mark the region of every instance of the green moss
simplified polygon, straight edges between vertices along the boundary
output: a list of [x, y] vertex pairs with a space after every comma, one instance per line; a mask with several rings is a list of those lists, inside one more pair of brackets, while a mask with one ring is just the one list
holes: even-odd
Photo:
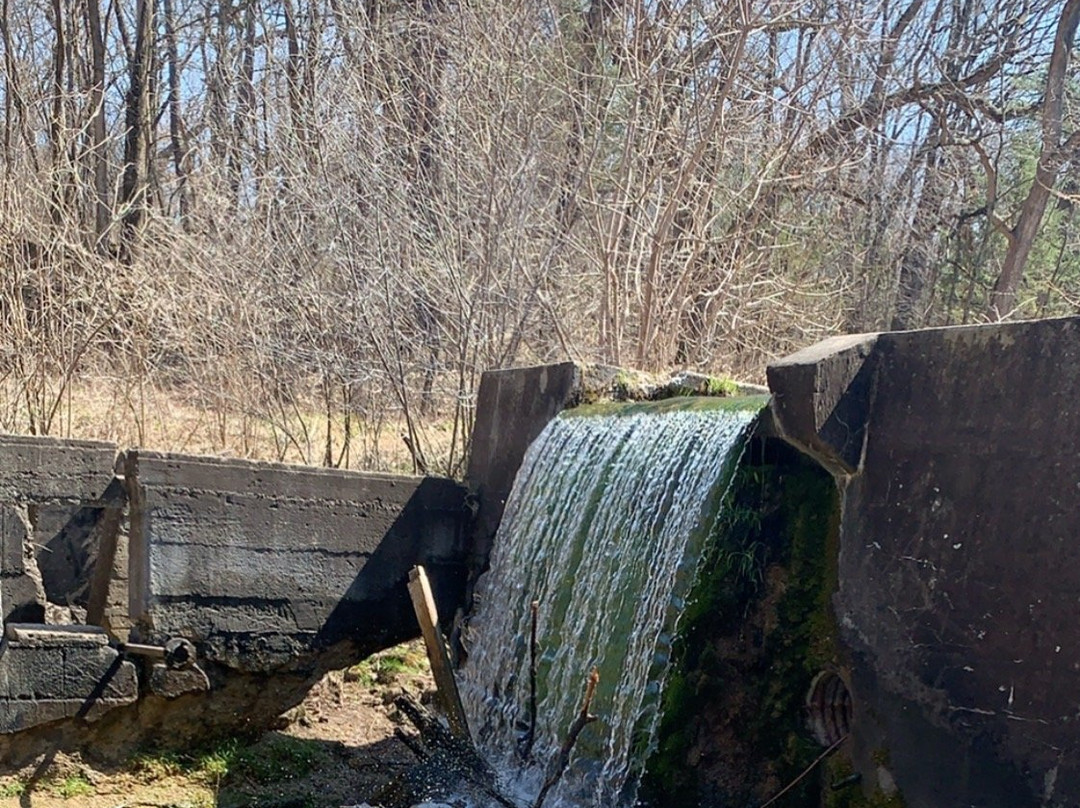
[[651, 413], [660, 414], [681, 411], [723, 410], [728, 411], [758, 411], [767, 404], [769, 397], [764, 395], [719, 398], [704, 396], [678, 397], [646, 402], [601, 402], [582, 405], [563, 412], [560, 417], [574, 417], [604, 415], [622, 416], [643, 413]]
[[822, 808], [904, 808], [904, 801], [899, 792], [886, 794], [877, 789], [867, 796], [862, 785], [854, 775], [854, 770], [850, 760], [844, 756], [838, 755], [828, 760], [825, 765], [825, 781], [830, 785], [823, 796]]
[[890, 764], [890, 754], [888, 749], [884, 748], [876, 748], [871, 754], [871, 760], [876, 764], [887, 768]]
[[[875, 788], [870, 794], [865, 793], [864, 785], [853, 776], [854, 768], [849, 758], [842, 754], [838, 754], [827, 761], [825, 765], [825, 780], [830, 786], [824, 797], [823, 808], [904, 808], [905, 803], [900, 792], [887, 794]], [[876, 764], [884, 766], [888, 763], [889, 755], [888, 750], [879, 748], [872, 753], [871, 758]]]
[[[721, 712], [709, 719], [716, 725], [726, 726], [736, 742], [764, 764], [745, 772], [745, 793], [721, 795], [729, 800], [752, 801], [766, 780], [788, 784], [822, 752], [805, 727], [803, 702], [814, 674], [836, 661], [836, 631], [829, 602], [836, 585], [835, 563], [838, 504], [834, 481], [819, 468], [792, 452], [782, 451], [783, 457], [767, 456], [761, 443], [740, 469], [717, 519], [690, 603], [681, 620], [673, 667], [665, 689], [659, 747], [649, 762], [642, 791], [651, 805], [686, 805], [726, 804], [711, 801], [696, 763], [703, 704]], [[783, 806], [818, 804], [821, 778], [808, 777], [788, 794]], [[745, 632], [761, 632], [761, 638], [748, 653]]]
[[709, 377], [706, 386], [706, 394], [710, 396], [718, 396], [733, 397], [738, 395], [739, 388], [736, 382], [730, 379], [717, 377]]

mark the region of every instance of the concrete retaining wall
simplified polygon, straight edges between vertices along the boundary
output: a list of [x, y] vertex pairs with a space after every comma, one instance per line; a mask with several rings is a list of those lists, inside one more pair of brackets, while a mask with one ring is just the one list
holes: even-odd
[[836, 613], [845, 644], [851, 651], [850, 679], [856, 706], [853, 742], [867, 782], [898, 783], [909, 806], [1076, 806], [1080, 800], [1080, 541], [1080, 318], [1050, 321], [839, 338], [792, 356], [768, 369], [775, 416], [784, 437], [834, 470], [842, 492], [842, 521]]
[[44, 622], [49, 593], [57, 606], [85, 605], [92, 551], [88, 549], [88, 539], [107, 508], [115, 505], [119, 489], [113, 484], [117, 452], [114, 446], [104, 443], [4, 436], [0, 456], [0, 617], [5, 622]]
[[199, 643], [204, 657], [242, 671], [267, 671], [345, 639], [355, 644], [357, 658], [416, 635], [416, 621], [406, 589], [408, 571], [417, 563], [430, 567], [441, 614], [451, 617], [461, 598], [466, 572], [465, 491], [453, 481], [438, 478], [404, 477], [131, 451], [126, 454], [125, 470], [131, 505], [131, 615], [147, 637], [182, 636]]
[[[449, 619], [462, 600], [467, 572], [469, 514], [463, 486], [447, 479], [391, 476], [137, 451], [119, 453], [113, 445], [5, 436], [0, 439], [0, 613], [5, 627], [0, 650], [0, 736], [47, 724], [64, 743], [92, 742], [90, 722], [137, 699], [156, 699], [155, 706], [109, 722], [109, 743], [135, 743], [143, 731], [173, 730], [176, 739], [239, 727], [254, 729], [297, 703], [326, 670], [341, 667], [419, 633], [405, 582], [415, 564], [427, 565], [441, 613]], [[180, 636], [196, 645], [197, 665], [172, 671], [157, 661], [124, 654], [130, 628], [131, 639], [154, 646]], [[13, 746], [4, 741], [0, 746], [4, 758], [30, 754], [30, 745]], [[141, 697], [135, 669], [146, 667]], [[80, 623], [86, 618], [98, 626], [43, 624]]]
[[527, 448], [552, 419], [581, 396], [584, 389], [584, 371], [573, 362], [554, 365], [488, 371], [483, 374], [478, 393], [475, 424], [472, 435], [467, 478], [480, 506], [476, 515], [474, 552], [476, 568], [485, 568], [506, 501]]

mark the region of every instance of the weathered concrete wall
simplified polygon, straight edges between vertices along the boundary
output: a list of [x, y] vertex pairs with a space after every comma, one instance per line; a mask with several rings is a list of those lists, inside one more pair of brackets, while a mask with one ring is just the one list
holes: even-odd
[[[214, 733], [261, 727], [299, 701], [322, 674], [418, 634], [406, 584], [409, 569], [418, 563], [427, 566], [441, 612], [450, 617], [462, 600], [468, 567], [469, 515], [464, 487], [446, 479], [380, 475], [134, 451], [119, 453], [114, 445], [0, 436], [0, 614], [5, 628], [0, 648], [0, 759], [15, 766], [47, 747], [95, 748], [121, 755], [148, 737], [163, 735], [176, 743]], [[197, 665], [179, 670], [127, 652], [129, 629], [134, 641], [154, 645], [179, 636], [196, 644]], [[79, 622], [85, 617], [96, 625], [43, 625]], [[139, 700], [139, 710], [117, 709]]]
[[869, 779], [895, 777], [909, 806], [1076, 806], [1080, 800], [1080, 542], [1080, 318], [1039, 322], [863, 336], [831, 341], [783, 360], [768, 370], [776, 422], [785, 437], [835, 471], [843, 495], [836, 612], [842, 636], [851, 653], [850, 679], [855, 700], [854, 753]]
[[131, 508], [130, 565], [132, 619], [150, 637], [182, 636], [198, 643], [202, 658], [243, 671], [266, 672], [341, 641], [349, 641], [357, 658], [416, 635], [416, 622], [406, 588], [408, 571], [417, 563], [429, 567], [441, 614], [452, 615], [464, 591], [466, 545], [464, 488], [447, 479], [364, 474], [333, 470], [130, 451], [124, 463]]
[[476, 418], [472, 436], [467, 478], [479, 504], [476, 516], [474, 553], [477, 567], [484, 567], [508, 497], [527, 448], [549, 422], [561, 411], [572, 404], [583, 394], [583, 371], [572, 362], [555, 365], [488, 371], [483, 374], [477, 397]]
[[88, 570], [92, 554], [88, 538], [105, 510], [116, 505], [119, 490], [114, 484], [115, 446], [103, 443], [5, 436], [0, 447], [0, 618], [5, 622], [44, 622], [47, 603], [77, 606], [88, 588]]

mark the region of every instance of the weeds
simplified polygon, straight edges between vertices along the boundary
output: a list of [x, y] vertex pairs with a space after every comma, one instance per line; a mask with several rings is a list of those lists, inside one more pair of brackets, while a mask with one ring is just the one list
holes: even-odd
[[191, 772], [191, 763], [178, 753], [170, 751], [161, 751], [159, 752], [144, 752], [137, 755], [128, 762], [132, 771], [145, 775], [150, 779], [156, 780]]
[[8, 799], [17, 798], [23, 795], [26, 790], [26, 783], [18, 779], [11, 779], [0, 784], [0, 799]]
[[88, 796], [94, 794], [95, 790], [92, 784], [82, 775], [77, 774], [68, 776], [52, 785], [50, 790], [54, 791], [57, 795], [66, 800], [77, 797]]
[[734, 396], [738, 394], [739, 389], [737, 383], [730, 378], [709, 377], [706, 386], [706, 394], [710, 396]]
[[423, 645], [417, 642], [403, 645], [375, 654], [349, 669], [345, 673], [345, 681], [358, 682], [365, 686], [386, 685], [392, 684], [401, 676], [425, 673], [429, 668]]

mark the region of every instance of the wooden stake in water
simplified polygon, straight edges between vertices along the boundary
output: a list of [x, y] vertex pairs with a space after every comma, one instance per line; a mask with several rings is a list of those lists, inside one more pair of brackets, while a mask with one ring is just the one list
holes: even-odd
[[416, 566], [410, 571], [408, 588], [422, 633], [435, 682], [452, 732], [455, 736], [471, 743], [467, 721], [442, 635], [438, 628], [438, 614], [429, 581], [423, 566]]

